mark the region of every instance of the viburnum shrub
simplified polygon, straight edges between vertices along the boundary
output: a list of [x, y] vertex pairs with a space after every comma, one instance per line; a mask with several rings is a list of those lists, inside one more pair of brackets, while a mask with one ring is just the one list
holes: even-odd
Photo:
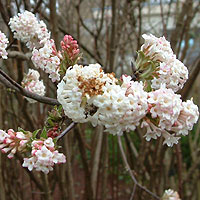
[[[144, 136], [147, 141], [161, 137], [165, 138], [163, 144], [170, 146], [177, 144], [182, 134], [187, 135], [197, 121], [199, 116], [198, 107], [194, 104], [192, 99], [185, 102], [181, 100], [181, 95], [175, 93], [181, 89], [188, 78], [188, 72], [187, 68], [181, 61], [177, 59], [171, 48], [170, 43], [163, 37], [158, 38], [151, 34], [143, 34], [144, 42], [139, 51], [135, 64], [135, 68], [133, 76], [129, 76], [125, 74], [118, 80], [113, 73], [105, 73], [99, 64], [90, 64], [86, 66], [78, 64], [81, 56], [77, 41], [70, 35], [65, 35], [60, 44], [60, 50], [56, 49], [54, 40], [50, 38], [50, 34], [43, 21], [39, 21], [32, 13], [26, 11], [10, 19], [9, 24], [15, 38], [25, 43], [28, 48], [32, 51], [32, 61], [35, 67], [43, 70], [48, 73], [51, 80], [58, 83], [57, 90], [57, 98], [61, 106], [55, 107], [49, 115], [42, 131], [37, 130], [32, 133], [21, 129], [17, 131], [10, 129], [7, 131], [0, 130], [0, 147], [3, 153], [9, 153], [7, 157], [12, 158], [16, 152], [21, 153], [24, 157], [23, 167], [27, 167], [30, 171], [34, 169], [47, 173], [53, 169], [54, 164], [66, 162], [64, 154], [58, 152], [57, 139], [61, 133], [61, 124], [63, 120], [63, 111], [65, 116], [71, 119], [76, 123], [82, 123], [91, 122], [92, 126], [103, 125], [106, 131], [114, 135], [122, 135], [124, 131], [134, 131], [138, 125], [147, 129]], [[39, 74], [36, 70], [29, 69], [22, 82], [23, 87], [33, 93], [44, 96], [45, 92], [45, 87], [42, 81], [39, 81]], [[0, 32], [0, 55], [3, 59], [7, 59], [7, 54], [6, 49], [8, 41], [4, 33]], [[169, 198], [167, 196], [172, 195], [173, 191], [169, 190], [164, 194], [163, 199], [179, 199], [179, 197]], [[26, 99], [33, 103], [35, 100]]]

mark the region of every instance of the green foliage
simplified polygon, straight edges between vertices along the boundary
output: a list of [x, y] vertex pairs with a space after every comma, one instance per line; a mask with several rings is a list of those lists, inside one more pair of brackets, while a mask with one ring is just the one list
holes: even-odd
[[41, 129], [37, 129], [39, 130], [35, 130], [32, 134], [32, 138], [34, 141], [37, 137], [37, 135]]
[[46, 138], [48, 138], [47, 134], [47, 130], [45, 126], [44, 127], [40, 136], [40, 138], [48, 139]]

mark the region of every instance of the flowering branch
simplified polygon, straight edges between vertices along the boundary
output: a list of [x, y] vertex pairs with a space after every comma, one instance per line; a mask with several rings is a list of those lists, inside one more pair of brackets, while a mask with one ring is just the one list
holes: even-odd
[[43, 97], [41, 96], [28, 91], [28, 90], [25, 89], [20, 85], [16, 82], [4, 72], [0, 68], [0, 82], [1, 82], [7, 87], [13, 89], [17, 92], [23, 95], [24, 96], [28, 97], [37, 101], [43, 103], [51, 105], [60, 105], [60, 103], [55, 99], [47, 97]]
[[121, 136], [118, 136], [118, 142], [120, 150], [125, 166], [125, 167], [129, 173], [130, 176], [134, 183], [133, 194], [132, 192], [131, 199], [133, 199], [135, 188], [136, 190], [136, 186], [137, 186], [143, 190], [147, 193], [154, 197], [155, 199], [160, 200], [160, 197], [159, 197], [155, 194], [150, 191], [140, 184], [139, 184], [134, 175], [128, 163], [125, 152], [124, 151], [121, 140]]

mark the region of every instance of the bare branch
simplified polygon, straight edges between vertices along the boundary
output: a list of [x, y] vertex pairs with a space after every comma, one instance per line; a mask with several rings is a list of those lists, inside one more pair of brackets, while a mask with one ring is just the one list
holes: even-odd
[[121, 136], [118, 136], [118, 142], [120, 149], [121, 153], [125, 166], [126, 170], [130, 173], [129, 174], [135, 185], [134, 184], [133, 192], [131, 196], [131, 198], [133, 198], [134, 192], [136, 188], [136, 186], [137, 186], [143, 190], [147, 193], [154, 197], [155, 199], [160, 200], [160, 197], [159, 197], [155, 194], [150, 191], [140, 184], [139, 184], [134, 175], [129, 165], [127, 160], [126, 155], [123, 148], [121, 138]]
[[186, 99], [193, 84], [198, 76], [198, 75], [200, 71], [200, 58], [198, 57], [199, 58], [195, 61], [193, 69], [191, 73], [190, 74], [189, 78], [186, 83], [184, 87], [181, 91], [180, 93], [182, 97], [183, 100], [187, 100]]
[[55, 138], [58, 140], [60, 139], [67, 134], [72, 128], [74, 128], [77, 123], [73, 122], [60, 134], [60, 135]]
[[15, 51], [8, 51], [8, 57], [10, 58], [14, 58], [24, 60], [28, 60], [26, 61], [30, 60], [30, 59], [32, 55], [32, 53], [28, 52], [30, 53], [26, 53], [24, 54], [23, 52]]

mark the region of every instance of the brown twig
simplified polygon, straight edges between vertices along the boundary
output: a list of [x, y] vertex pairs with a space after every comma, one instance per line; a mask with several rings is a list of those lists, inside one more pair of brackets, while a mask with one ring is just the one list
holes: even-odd
[[[8, 51], [8, 57], [10, 58], [14, 58], [18, 59], [25, 60], [29, 61], [32, 55], [32, 53], [28, 52], [30, 53], [25, 53], [17, 51]], [[11, 43], [8, 45], [13, 45]], [[15, 41], [14, 39], [13, 42]]]
[[73, 122], [60, 134], [60, 135], [55, 138], [58, 140], [60, 139], [67, 134], [72, 128], [74, 128], [77, 123]]
[[159, 197], [155, 194], [140, 184], [139, 184], [134, 175], [129, 165], [127, 160], [126, 155], [123, 148], [121, 138], [121, 136], [118, 136], [118, 142], [121, 153], [126, 169], [129, 173], [129, 176], [130, 174], [132, 181], [133, 179], [134, 184], [133, 193], [132, 191], [131, 199], [133, 199], [135, 188], [136, 190], [136, 186], [137, 186], [143, 190], [147, 193], [151, 195], [153, 197], [158, 200], [160, 200], [160, 197]]
[[24, 96], [31, 98], [39, 102], [51, 105], [60, 105], [60, 103], [55, 99], [47, 97], [44, 97], [28, 91], [28, 90], [25, 89], [20, 85], [16, 82], [4, 72], [0, 68], [0, 82], [2, 82], [6, 87], [10, 88], [23, 95]]
[[182, 162], [182, 156], [180, 144], [178, 144], [176, 145], [176, 149], [177, 165], [178, 177], [179, 193], [180, 197], [182, 198], [183, 181], [182, 178], [182, 167], [183, 169]]

